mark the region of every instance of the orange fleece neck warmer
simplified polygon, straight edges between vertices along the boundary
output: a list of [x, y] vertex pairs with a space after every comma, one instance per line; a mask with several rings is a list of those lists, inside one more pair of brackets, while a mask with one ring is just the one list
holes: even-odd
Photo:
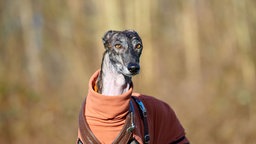
[[[147, 110], [147, 120], [149, 128], [150, 139], [150, 143], [166, 143], [185, 144], [189, 143], [185, 136], [185, 132], [176, 115], [172, 108], [166, 103], [153, 97], [140, 94], [136, 93], [132, 93], [133, 87], [130, 88], [129, 91], [121, 95], [115, 96], [105, 96], [95, 92], [93, 88], [100, 71], [99, 70], [94, 73], [89, 82], [89, 87], [88, 94], [86, 100], [86, 106], [81, 109], [85, 109], [84, 116], [91, 130], [98, 140], [102, 143], [112, 143], [118, 135], [122, 129], [125, 123], [126, 117], [129, 112], [129, 104], [131, 97], [131, 95], [136, 97], [142, 101], [145, 106]], [[135, 128], [133, 132], [133, 137], [137, 142], [141, 144], [143, 143], [142, 138], [143, 140], [144, 130], [143, 121], [141, 120], [138, 107], [135, 106]], [[82, 137], [81, 134], [82, 129], [78, 129], [78, 141]], [[84, 134], [83, 137], [87, 137]]]
[[[129, 112], [129, 104], [131, 96], [133, 90], [132, 86], [129, 90], [129, 91], [121, 95], [115, 96], [105, 96], [98, 93], [93, 90], [96, 80], [99, 74], [99, 69], [92, 77], [90, 80], [89, 86], [89, 90], [88, 95], [86, 101], [85, 116], [90, 128], [96, 137], [100, 140], [104, 142], [111, 143], [117, 136], [121, 130], [125, 122], [126, 117]], [[102, 135], [103, 130], [108, 135]]]

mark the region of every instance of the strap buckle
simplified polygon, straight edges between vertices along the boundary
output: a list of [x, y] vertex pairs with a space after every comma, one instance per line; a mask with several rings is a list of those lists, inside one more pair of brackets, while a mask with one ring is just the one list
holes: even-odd
[[146, 134], [144, 137], [144, 142], [147, 144], [149, 144], [150, 140], [150, 138], [149, 134]]

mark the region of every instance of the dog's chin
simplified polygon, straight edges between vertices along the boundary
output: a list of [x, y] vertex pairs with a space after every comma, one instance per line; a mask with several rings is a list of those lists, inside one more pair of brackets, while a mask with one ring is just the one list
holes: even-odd
[[139, 72], [139, 71], [135, 73], [131, 73], [129, 72], [125, 73], [123, 72], [122, 74], [128, 77], [132, 77], [140, 73]]
[[116, 70], [121, 74], [123, 74], [123, 75], [128, 77], [132, 77], [138, 74], [139, 74], [140, 71], [139, 71], [132, 73], [127, 69], [125, 68], [124, 69], [120, 69]]

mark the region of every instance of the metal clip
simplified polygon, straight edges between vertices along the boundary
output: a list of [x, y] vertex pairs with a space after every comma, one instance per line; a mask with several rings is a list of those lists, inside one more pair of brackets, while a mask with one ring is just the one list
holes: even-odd
[[150, 142], [150, 138], [149, 134], [148, 134], [144, 136], [144, 142], [147, 144]]

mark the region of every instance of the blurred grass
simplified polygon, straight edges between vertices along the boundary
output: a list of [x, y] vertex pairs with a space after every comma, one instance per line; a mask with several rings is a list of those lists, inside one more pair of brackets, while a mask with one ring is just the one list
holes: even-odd
[[238, 144], [255, 143], [256, 129], [256, 103], [255, 94], [256, 74], [255, 70], [256, 64], [256, 26], [256, 2], [252, 0], [236, 1], [222, 0], [211, 0], [207, 1], [199, 0], [178, 1], [172, 0], [139, 0], [122, 1], [114, 0], [107, 1], [75, 0], [56, 0], [52, 1], [34, 0], [1, 0], [0, 5], [0, 137], [0, 143], [14, 144], [19, 143], [74, 143], [77, 135], [78, 115], [81, 103], [86, 95], [88, 80], [92, 73], [100, 67], [101, 57], [104, 50], [101, 41], [104, 32], [110, 29], [135, 29], [142, 36], [144, 47], [141, 63], [142, 69], [141, 74], [134, 78], [134, 85], [137, 92], [152, 95], [169, 103], [175, 110], [187, 132], [188, 136], [192, 143], [206, 143], [210, 144], [221, 143], [233, 143]]

